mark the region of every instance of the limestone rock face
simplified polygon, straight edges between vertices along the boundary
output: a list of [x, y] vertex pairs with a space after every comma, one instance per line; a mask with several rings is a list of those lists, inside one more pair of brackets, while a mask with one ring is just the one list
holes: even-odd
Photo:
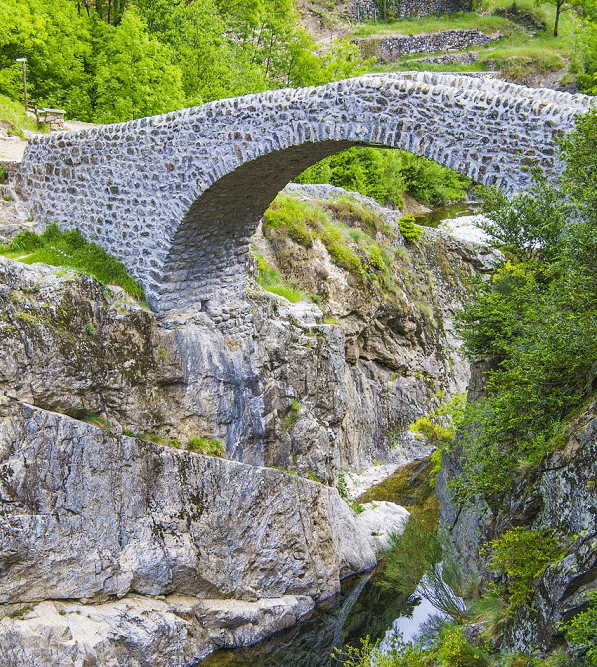
[[255, 286], [242, 310], [207, 308], [205, 312], [189, 311], [162, 320], [130, 300], [119, 287], [102, 288], [95, 280], [43, 265], [28, 266], [0, 257], [0, 389], [27, 403], [82, 419], [96, 415], [108, 421], [114, 430], [153, 434], [185, 444], [198, 435], [222, 440], [230, 458], [255, 465], [275, 465], [335, 485], [340, 465], [359, 470], [379, 459], [402, 463], [427, 453], [414, 447], [407, 427], [432, 405], [436, 391], [463, 391], [469, 374], [450, 323], [462, 290], [462, 279], [482, 265], [482, 258], [458, 243], [432, 231], [401, 278], [400, 294], [394, 304], [356, 292], [346, 275], [323, 254], [304, 257], [311, 278], [322, 281], [335, 321], [325, 324], [321, 310], [313, 303], [292, 304]]
[[385, 550], [390, 547], [389, 536], [393, 533], [399, 535], [403, 533], [409, 518], [410, 514], [404, 507], [388, 501], [375, 501], [377, 502], [363, 504], [364, 511], [357, 516], [357, 521], [364, 530], [368, 536], [369, 542], [374, 550], [377, 552]]
[[[408, 425], [427, 408], [438, 390], [454, 391], [465, 387], [468, 369], [459, 354], [450, 320], [463, 286], [459, 280], [478, 268], [477, 257], [460, 244], [433, 233], [417, 250], [411, 274], [402, 276], [399, 304], [391, 305], [355, 294], [348, 278], [323, 254], [315, 259], [313, 275], [325, 278], [326, 291], [339, 319], [327, 322], [314, 302], [291, 303], [253, 284], [242, 307], [182, 311], [162, 319], [130, 300], [120, 288], [104, 288], [91, 278], [43, 265], [26, 266], [0, 257], [0, 651], [0, 665], [50, 665], [190, 665], [217, 647], [248, 645], [311, 614], [314, 604], [338, 592], [341, 578], [370, 568], [377, 562], [366, 532], [381, 532], [382, 526], [365, 529], [335, 490], [310, 479], [334, 485], [341, 465], [357, 469], [378, 459], [407, 459], [420, 455], [404, 436]], [[208, 458], [185, 449], [194, 437], [218, 438], [225, 446], [227, 459]], [[29, 609], [23, 618], [4, 615]], [[267, 468], [273, 464], [298, 474]]]
[[326, 598], [339, 590], [339, 578], [372, 567], [376, 559], [364, 536], [336, 490], [282, 472], [194, 454], [124, 436], [116, 436], [91, 425], [4, 398], [0, 423], [1, 499], [0, 603], [70, 598], [97, 600], [134, 593], [149, 595], [177, 593], [201, 597], [255, 600], [292, 594]]
[[150, 664], [154, 667], [179, 667], [195, 664], [216, 648], [250, 645], [275, 632], [291, 627], [310, 615], [315, 605], [309, 596], [287, 596], [250, 602], [231, 600], [199, 600], [193, 597], [173, 595], [156, 599], [137, 595], [128, 595], [119, 601], [93, 605], [85, 605], [71, 601], [48, 601], [33, 605], [20, 618], [5, 617], [0, 623], [0, 663], [5, 667], [37, 665], [76, 667], [83, 665], [100, 665], [104, 667], [139, 667]]

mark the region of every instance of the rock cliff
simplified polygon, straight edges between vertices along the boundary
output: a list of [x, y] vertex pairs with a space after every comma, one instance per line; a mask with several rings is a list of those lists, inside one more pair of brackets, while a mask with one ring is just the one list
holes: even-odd
[[532, 586], [532, 606], [520, 605], [500, 640], [504, 649], [528, 651], [531, 643], [535, 650], [546, 652], [565, 644], [563, 633], [558, 628], [558, 624], [568, 620], [587, 607], [587, 594], [597, 587], [597, 498], [595, 461], [597, 457], [597, 402], [571, 421], [565, 436], [566, 444], [561, 450], [549, 455], [529, 471], [520, 473], [519, 481], [497, 510], [480, 503], [473, 507], [458, 508], [453, 504], [447, 484], [460, 470], [457, 457], [445, 455], [436, 488], [441, 501], [441, 518], [448, 527], [459, 550], [466, 574], [484, 586], [496, 576], [490, 569], [488, 543], [513, 527], [546, 530], [558, 537], [565, 549], [562, 559], [548, 566]]
[[[151, 664], [185, 664], [183, 657], [188, 651], [205, 654], [210, 648], [254, 641], [311, 613], [315, 601], [339, 592], [340, 578], [370, 568], [377, 562], [366, 535], [336, 490], [277, 470], [208, 457], [122, 435], [5, 397], [0, 402], [1, 535], [0, 574], [0, 601], [7, 611], [36, 607], [20, 621], [6, 619], [0, 626], [1, 645], [13, 647], [18, 660], [20, 646], [38, 643], [44, 628], [51, 628], [65, 652], [59, 664], [79, 664], [66, 662], [74, 631], [86, 635], [85, 624], [111, 625], [110, 616], [135, 626], [134, 616], [149, 614], [161, 629], [163, 642], [179, 627], [196, 639], [173, 663], [163, 654]], [[118, 658], [114, 637], [98, 628], [100, 638], [91, 654], [105, 665]], [[99, 612], [50, 602], [36, 606], [42, 600], [100, 603]], [[78, 611], [76, 623], [48, 621], [65, 609], [68, 614]], [[51, 665], [49, 648], [41, 641], [39, 659]], [[9, 639], [17, 633], [23, 635], [17, 646]], [[110, 602], [127, 597], [126, 605]]]

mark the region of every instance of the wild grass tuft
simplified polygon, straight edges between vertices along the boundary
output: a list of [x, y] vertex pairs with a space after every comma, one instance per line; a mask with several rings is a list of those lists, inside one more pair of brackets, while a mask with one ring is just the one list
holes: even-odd
[[94, 243], [88, 242], [78, 230], [61, 231], [55, 224], [50, 224], [41, 235], [28, 230], [19, 232], [9, 244], [0, 246], [0, 253], [27, 264], [38, 262], [55, 266], [62, 266], [83, 273], [92, 275], [102, 284], [117, 284], [137, 300], [144, 300], [145, 296], [142, 287], [128, 275], [125, 266]]
[[278, 273], [273, 269], [268, 267], [267, 263], [262, 257], [260, 261], [258, 258], [259, 270], [259, 274], [257, 278], [257, 283], [262, 286], [265, 290], [283, 297], [294, 303], [307, 299], [307, 296], [299, 289], [284, 282]]
[[23, 104], [8, 97], [0, 94], [0, 119], [9, 124], [8, 133], [10, 135], [18, 136], [23, 139], [26, 139], [23, 130], [29, 130], [35, 132], [40, 132], [47, 131], [47, 128], [40, 129], [35, 118], [28, 116], [25, 112]]
[[223, 443], [220, 440], [201, 437], [190, 439], [187, 449], [204, 455], [210, 456], [223, 457], [226, 453]]

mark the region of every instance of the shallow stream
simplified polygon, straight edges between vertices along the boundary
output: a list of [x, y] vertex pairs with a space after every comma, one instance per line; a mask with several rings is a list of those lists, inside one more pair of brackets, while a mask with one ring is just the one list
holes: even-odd
[[463, 216], [474, 215], [479, 212], [479, 206], [472, 203], [464, 202], [458, 202], [449, 205], [437, 207], [428, 213], [417, 215], [415, 217], [417, 224], [432, 227], [436, 227], [444, 220]]
[[399, 629], [409, 635], [409, 620], [412, 616], [413, 607], [394, 593], [386, 591], [375, 585], [376, 572], [358, 577], [352, 577], [342, 582], [342, 594], [318, 607], [312, 618], [286, 631], [278, 633], [251, 647], [216, 651], [200, 663], [201, 667], [338, 667], [339, 663], [331, 658], [333, 647], [360, 646], [360, 640], [368, 635], [374, 640], [382, 638], [391, 626], [400, 625], [400, 618], [404, 619], [405, 627]]

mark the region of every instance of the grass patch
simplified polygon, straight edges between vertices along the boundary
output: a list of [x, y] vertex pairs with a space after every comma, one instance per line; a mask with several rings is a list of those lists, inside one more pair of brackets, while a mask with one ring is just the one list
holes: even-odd
[[165, 438], [157, 434], [149, 433], [145, 432], [139, 433], [129, 429], [123, 429], [123, 435], [146, 441], [151, 442], [158, 444], [165, 444]]
[[343, 235], [340, 230], [330, 224], [321, 230], [319, 235], [323, 243], [331, 257], [337, 265], [351, 272], [363, 277], [364, 273], [361, 261], [357, 255], [350, 247], [347, 240]]
[[78, 230], [62, 231], [53, 223], [40, 235], [27, 230], [18, 233], [8, 245], [0, 245], [0, 254], [27, 264], [38, 262], [55, 266], [62, 266], [83, 273], [93, 275], [101, 284], [117, 284], [137, 300], [145, 300], [143, 288], [127, 273], [125, 266], [94, 243], [87, 242]]
[[294, 303], [307, 299], [306, 295], [299, 289], [283, 281], [278, 273], [273, 269], [269, 268], [261, 269], [260, 267], [257, 283], [267, 291], [283, 297]]
[[336, 219], [352, 228], [349, 233], [354, 240], [361, 240], [361, 238], [354, 238], [353, 233], [361, 231], [368, 235], [374, 235], [379, 231], [384, 231], [384, 220], [380, 216], [350, 197], [342, 197], [337, 200], [325, 203], [325, 208], [332, 213]]
[[306, 248], [311, 248], [313, 241], [309, 228], [326, 221], [326, 215], [321, 208], [282, 194], [277, 196], [265, 213], [263, 219], [263, 227], [266, 237], [271, 238], [270, 230], [284, 230], [289, 237]]
[[366, 22], [358, 26], [354, 33], [354, 37], [368, 37], [374, 35], [384, 35], [391, 34], [397, 36], [410, 36], [422, 33], [433, 32], [441, 30], [477, 28], [488, 35], [498, 31], [503, 32], [511, 29], [512, 22], [506, 18], [493, 15], [481, 15], [476, 12], [455, 12], [450, 14], [432, 15], [405, 20], [399, 20], [381, 23]]
[[187, 448], [189, 450], [201, 454], [209, 456], [221, 457], [225, 456], [226, 452], [223, 444], [220, 440], [201, 437], [190, 439]]
[[24, 609], [20, 609], [9, 612], [5, 615], [9, 618], [16, 619], [20, 619], [24, 617], [25, 615], [31, 611], [29, 608], [22, 608]]
[[85, 422], [106, 430], [111, 430], [112, 427], [109, 421], [96, 413], [90, 413], [84, 417], [83, 420]]
[[26, 140], [26, 136], [22, 132], [26, 129], [35, 132], [48, 132], [47, 126], [40, 129], [36, 119], [29, 116], [25, 113], [24, 106], [21, 102], [17, 102], [4, 95], [0, 95], [0, 120], [10, 125], [7, 129], [8, 134], [14, 136], [18, 136], [22, 139]]

